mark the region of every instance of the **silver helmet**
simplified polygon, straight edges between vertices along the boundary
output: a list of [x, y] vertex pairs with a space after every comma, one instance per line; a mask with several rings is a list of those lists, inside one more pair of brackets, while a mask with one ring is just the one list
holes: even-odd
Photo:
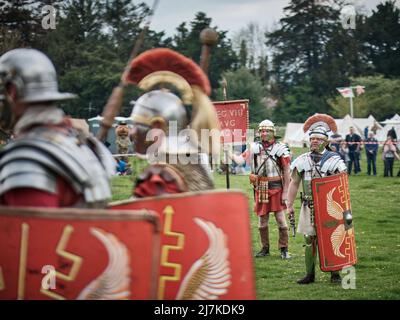
[[317, 125], [317, 126], [310, 128], [309, 137], [312, 138], [317, 138], [322, 139], [326, 141], [328, 140], [328, 133], [329, 129], [328, 129], [323, 125]]
[[[8, 84], [14, 84], [17, 89], [17, 94], [19, 102], [31, 103], [64, 100], [76, 97], [74, 94], [66, 93], [60, 93], [58, 90], [57, 75], [53, 64], [49, 58], [43, 53], [34, 49], [15, 49], [3, 54], [0, 58], [0, 85], [3, 91]], [[1, 100], [5, 99], [5, 95], [0, 95]]]
[[275, 126], [273, 122], [267, 119], [266, 119], [259, 123], [258, 129], [259, 131], [264, 130], [272, 130], [274, 133], [275, 136], [276, 132]]
[[192, 141], [188, 141], [181, 133], [189, 126], [189, 116], [183, 103], [179, 97], [172, 93], [165, 90], [152, 90], [142, 95], [134, 104], [132, 112], [130, 116], [133, 122], [133, 134], [131, 137], [137, 147], [137, 153], [142, 154], [146, 153], [149, 146], [152, 142], [147, 141], [149, 131], [153, 128], [155, 123], [158, 122], [160, 127], [165, 133], [165, 138], [162, 143], [158, 148], [159, 153], [173, 153], [188, 152], [190, 153], [197, 152], [197, 145]]
[[153, 90], [142, 95], [137, 101], [133, 103], [134, 105], [131, 115], [132, 122], [143, 125], [151, 126], [155, 120], [162, 122], [167, 131], [170, 121], [175, 121], [176, 125], [178, 131], [186, 128], [189, 123], [189, 118], [182, 102], [177, 96], [170, 92], [162, 90]]

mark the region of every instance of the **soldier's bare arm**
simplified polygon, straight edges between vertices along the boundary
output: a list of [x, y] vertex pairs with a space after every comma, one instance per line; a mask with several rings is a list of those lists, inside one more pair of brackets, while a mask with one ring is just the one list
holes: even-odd
[[290, 167], [291, 166], [287, 165], [283, 167], [283, 186], [282, 199], [282, 203], [285, 204], [288, 198], [288, 191], [290, 183], [291, 178], [290, 177]]
[[288, 189], [287, 207], [289, 211], [293, 211], [294, 210], [293, 205], [295, 199], [297, 195], [298, 190], [301, 182], [301, 178], [297, 172], [297, 171], [295, 168], [292, 172], [291, 179]]

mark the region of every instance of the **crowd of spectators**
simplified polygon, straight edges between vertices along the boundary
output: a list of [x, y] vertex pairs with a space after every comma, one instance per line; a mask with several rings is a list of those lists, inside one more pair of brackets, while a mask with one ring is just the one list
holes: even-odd
[[[367, 174], [375, 176], [377, 175], [377, 158], [379, 151], [379, 142], [375, 137], [375, 133], [365, 128], [363, 137], [356, 133], [354, 127], [350, 127], [349, 132], [344, 139], [340, 134], [336, 133], [330, 137], [330, 145], [332, 150], [338, 153], [347, 165], [349, 175], [353, 173], [356, 175], [362, 171], [360, 163], [362, 158], [363, 149], [365, 150], [365, 154], [367, 166]], [[383, 144], [381, 156], [384, 166], [383, 177], [393, 177], [393, 169], [395, 160], [400, 160], [399, 152], [399, 148], [396, 131], [393, 126], [388, 132], [386, 140]], [[397, 175], [400, 176], [400, 167]]]

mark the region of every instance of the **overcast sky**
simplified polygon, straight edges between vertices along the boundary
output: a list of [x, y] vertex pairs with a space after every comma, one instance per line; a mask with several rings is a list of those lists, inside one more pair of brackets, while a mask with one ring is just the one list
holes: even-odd
[[[197, 12], [202, 11], [212, 18], [212, 26], [217, 26], [219, 30], [229, 31], [228, 35], [231, 36], [237, 31], [251, 22], [256, 22], [261, 28], [268, 27], [270, 30], [279, 20], [283, 15], [283, 8], [289, 4], [290, 0], [159, 0], [159, 4], [153, 19], [151, 26], [152, 30], [160, 31], [164, 30], [168, 36], [175, 34], [175, 30], [181, 22], [188, 22], [192, 20]], [[384, 0], [351, 0], [357, 5], [364, 5], [366, 9], [370, 11]], [[151, 6], [154, 0], [142, 0]], [[399, 5], [400, 1], [398, 0], [397, 5]]]

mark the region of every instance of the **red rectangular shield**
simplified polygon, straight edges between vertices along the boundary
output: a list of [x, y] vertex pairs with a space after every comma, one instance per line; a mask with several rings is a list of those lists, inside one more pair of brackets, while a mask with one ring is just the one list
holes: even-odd
[[158, 276], [158, 254], [160, 242], [159, 231], [159, 218], [155, 213], [144, 211], [111, 211], [92, 209], [76, 209], [20, 208], [0, 207], [0, 299], [114, 299], [156, 299], [156, 283]]
[[347, 211], [351, 211], [350, 197], [348, 183], [348, 177], [346, 173], [343, 173], [321, 178], [312, 179], [312, 188], [314, 205], [315, 223], [318, 241], [318, 246], [320, 265], [322, 271], [335, 271], [356, 264], [357, 260], [355, 240], [354, 227], [346, 229], [343, 214]]
[[221, 133], [221, 143], [235, 143], [242, 144], [246, 143], [246, 134], [249, 127], [249, 100], [233, 100], [231, 101], [221, 101], [213, 102], [216, 109], [217, 114], [220, 125]]
[[251, 243], [249, 215], [247, 198], [242, 192], [230, 191], [205, 191], [207, 192], [189, 193], [114, 203], [111, 209], [146, 209], [155, 211], [159, 214], [162, 226], [161, 237], [161, 252], [158, 288], [158, 299], [256, 299]]

